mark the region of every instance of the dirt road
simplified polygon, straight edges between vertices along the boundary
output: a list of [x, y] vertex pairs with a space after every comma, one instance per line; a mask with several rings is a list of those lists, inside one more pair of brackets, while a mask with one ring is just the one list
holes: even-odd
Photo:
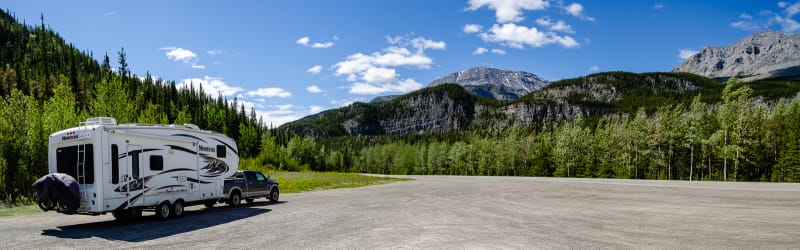
[[110, 216], [70, 216], [51, 213], [0, 219], [0, 249], [81, 248], [116, 248], [181, 249], [187, 247], [238, 249], [244, 248], [293, 249], [335, 248], [340, 249], [415, 248], [594, 248], [618, 249], [623, 248], [687, 248], [752, 249], [797, 248], [800, 244], [800, 184], [730, 183], [539, 178], [415, 176], [416, 180], [352, 189], [341, 189], [281, 196], [282, 203], [270, 204], [266, 200], [236, 208], [219, 206], [214, 208], [190, 207], [183, 218], [157, 222], [147, 211], [141, 222], [119, 223]]

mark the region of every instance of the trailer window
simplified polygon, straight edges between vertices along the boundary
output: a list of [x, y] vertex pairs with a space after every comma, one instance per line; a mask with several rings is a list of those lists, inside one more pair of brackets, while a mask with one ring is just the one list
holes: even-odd
[[218, 145], [216, 146], [217, 158], [225, 158], [226, 156], [226, 149], [224, 145]]
[[112, 184], [118, 184], [119, 182], [119, 160], [118, 145], [116, 144], [112, 144], [111, 147], [111, 166]]
[[131, 168], [131, 178], [135, 180], [138, 180], [140, 175], [139, 172], [139, 151], [131, 151], [130, 154], [132, 167]]
[[[81, 184], [94, 184], [94, 169], [93, 144], [84, 144], [79, 145], [57, 148], [56, 155], [57, 172], [67, 174], [73, 177]], [[83, 172], [83, 179], [78, 176], [79, 171]], [[81, 161], [84, 163], [82, 169], [78, 168]], [[79, 152], [79, 148], [83, 151], [84, 152]]]
[[163, 157], [159, 155], [151, 155], [150, 158], [150, 170], [153, 171], [159, 171], [163, 170]]

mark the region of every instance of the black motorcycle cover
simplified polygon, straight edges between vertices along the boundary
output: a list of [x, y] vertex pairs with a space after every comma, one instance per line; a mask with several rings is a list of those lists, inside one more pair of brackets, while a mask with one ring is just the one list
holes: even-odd
[[68, 213], [74, 213], [80, 205], [80, 197], [79, 186], [76, 180], [69, 175], [61, 173], [52, 173], [39, 178], [33, 185], [37, 192], [36, 200], [40, 208], [45, 211], [53, 209], [58, 209], [59, 212]]

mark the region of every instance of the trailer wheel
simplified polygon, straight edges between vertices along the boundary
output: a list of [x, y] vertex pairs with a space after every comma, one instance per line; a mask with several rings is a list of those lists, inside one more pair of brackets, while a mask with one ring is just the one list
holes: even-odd
[[238, 192], [233, 192], [230, 197], [228, 202], [231, 207], [236, 207], [240, 205], [241, 201], [241, 194]]
[[184, 205], [182, 201], [181, 200], [177, 200], [171, 207], [171, 216], [174, 218], [178, 218], [182, 216], [184, 211]]
[[169, 202], [165, 202], [167, 201], [161, 203], [157, 206], [155, 210], [157, 218], [161, 220], [165, 220], [169, 218], [170, 216], [170, 206]]
[[270, 194], [268, 198], [271, 202], [278, 202], [279, 198], [279, 190], [276, 188], [272, 188]]

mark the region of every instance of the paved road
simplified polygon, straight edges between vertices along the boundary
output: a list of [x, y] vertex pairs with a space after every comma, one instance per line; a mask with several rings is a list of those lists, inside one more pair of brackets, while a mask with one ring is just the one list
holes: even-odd
[[0, 219], [0, 249], [79, 248], [116, 248], [181, 249], [189, 247], [228, 249], [252, 248], [285, 249], [334, 248], [338, 249], [417, 248], [567, 248], [618, 249], [639, 248], [797, 249], [800, 245], [800, 184], [724, 183], [535, 178], [415, 176], [416, 180], [362, 188], [331, 190], [281, 196], [283, 202], [276, 204], [262, 202], [237, 208], [217, 207], [210, 209], [191, 207], [183, 218], [163, 222], [153, 220], [151, 213], [137, 223], [118, 223], [110, 216], [69, 216], [52, 213]]

